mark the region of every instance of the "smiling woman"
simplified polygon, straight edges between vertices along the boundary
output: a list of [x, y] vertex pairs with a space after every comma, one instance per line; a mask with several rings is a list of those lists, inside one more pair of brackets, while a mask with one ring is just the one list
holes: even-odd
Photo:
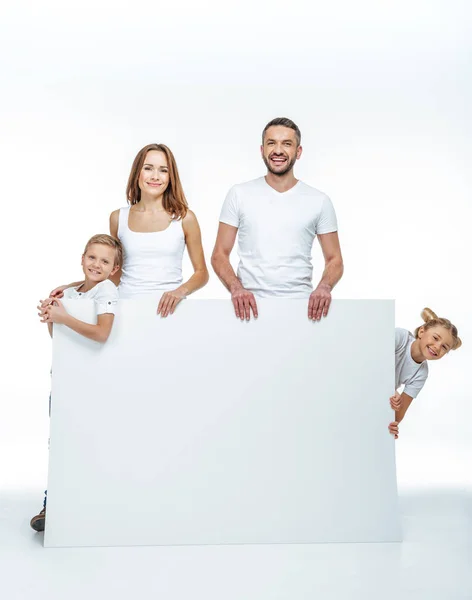
[[[164, 317], [173, 313], [178, 303], [184, 298], [207, 283], [208, 277], [201, 240], [200, 228], [193, 212], [189, 210], [180, 180], [175, 159], [170, 149], [162, 144], [150, 144], [140, 150], [133, 163], [126, 190], [129, 206], [115, 211], [110, 215], [110, 233], [122, 241], [124, 249], [124, 259], [122, 271], [116, 274], [115, 280], [119, 285], [120, 297], [127, 298], [164, 291], [158, 306], [158, 313]], [[186, 245], [194, 270], [192, 277], [182, 284], [182, 258]]]
[[[206, 284], [209, 278], [204, 256], [199, 225], [195, 215], [189, 208], [183, 191], [175, 159], [170, 149], [162, 144], [149, 144], [140, 150], [134, 160], [129, 177], [126, 192], [129, 206], [113, 211], [110, 216], [110, 234], [121, 241], [123, 248], [123, 267], [110, 277], [119, 287], [120, 298], [126, 298], [154, 294], [162, 294], [156, 312], [163, 317], [172, 314], [180, 301]], [[183, 283], [182, 274], [182, 259], [186, 245], [194, 271], [189, 280]], [[52, 290], [51, 296], [58, 298], [62, 296], [64, 289], [82, 282], [77, 282]]]

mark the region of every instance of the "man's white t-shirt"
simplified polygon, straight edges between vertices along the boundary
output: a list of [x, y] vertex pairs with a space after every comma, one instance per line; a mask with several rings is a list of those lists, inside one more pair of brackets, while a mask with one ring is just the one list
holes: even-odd
[[337, 222], [334, 208], [328, 196], [316, 189], [300, 181], [288, 191], [281, 193], [272, 188], [266, 181], [264, 176], [254, 180], [233, 186], [229, 191], [224, 202], [220, 217], [221, 222], [238, 228], [238, 253], [240, 260], [237, 275], [244, 287], [259, 297], [275, 296], [306, 297], [313, 291], [311, 254], [314, 239], [317, 234], [323, 234], [337, 231]]
[[81, 299], [94, 300], [96, 308], [97, 315], [104, 314], [115, 314], [119, 296], [117, 287], [113, 282], [108, 279], [96, 284], [93, 288], [86, 292], [81, 292], [80, 290], [81, 286], [71, 287], [64, 290], [64, 299]]
[[395, 389], [404, 384], [405, 386], [403, 392], [415, 399], [423, 387], [428, 376], [428, 366], [426, 360], [419, 364], [414, 361], [411, 355], [411, 346], [415, 339], [413, 335], [408, 330], [400, 328], [395, 328]]

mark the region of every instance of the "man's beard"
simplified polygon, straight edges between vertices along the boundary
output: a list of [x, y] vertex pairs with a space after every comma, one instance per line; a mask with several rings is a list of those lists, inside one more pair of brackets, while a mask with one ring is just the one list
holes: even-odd
[[288, 161], [285, 168], [283, 170], [279, 171], [274, 171], [271, 166], [269, 160], [263, 154], [263, 160], [266, 166], [270, 173], [274, 174], [276, 176], [282, 176], [284, 175], [292, 169], [295, 163], [296, 159], [296, 157], [295, 157], [290, 161], [289, 159]]

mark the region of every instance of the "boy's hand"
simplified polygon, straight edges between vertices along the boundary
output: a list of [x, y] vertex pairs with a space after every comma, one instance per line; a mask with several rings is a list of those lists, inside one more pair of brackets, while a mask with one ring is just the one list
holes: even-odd
[[397, 392], [396, 391], [394, 395], [390, 397], [390, 405], [393, 410], [396, 411], [400, 410], [401, 406], [401, 395]]
[[53, 303], [49, 304], [45, 309], [44, 314], [44, 318], [43, 322], [47, 322], [59, 324], [64, 324], [67, 318], [68, 314], [61, 301], [57, 299], [53, 299]]
[[39, 311], [38, 314], [40, 318], [41, 322], [48, 322], [45, 318], [46, 314], [46, 308], [54, 302], [54, 298], [48, 298], [43, 300], [39, 300], [39, 303], [37, 307], [38, 311]]
[[397, 438], [398, 440], [399, 432], [399, 423], [395, 421], [393, 422], [391, 422], [388, 427], [390, 434], [392, 434], [396, 440]]

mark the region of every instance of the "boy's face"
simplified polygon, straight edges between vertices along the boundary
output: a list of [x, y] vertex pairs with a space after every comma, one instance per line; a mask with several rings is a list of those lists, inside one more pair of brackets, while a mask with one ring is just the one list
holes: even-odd
[[115, 254], [115, 250], [107, 245], [95, 243], [90, 245], [82, 256], [82, 267], [86, 279], [95, 283], [98, 283], [105, 280], [116, 272], [119, 267], [114, 265]]

